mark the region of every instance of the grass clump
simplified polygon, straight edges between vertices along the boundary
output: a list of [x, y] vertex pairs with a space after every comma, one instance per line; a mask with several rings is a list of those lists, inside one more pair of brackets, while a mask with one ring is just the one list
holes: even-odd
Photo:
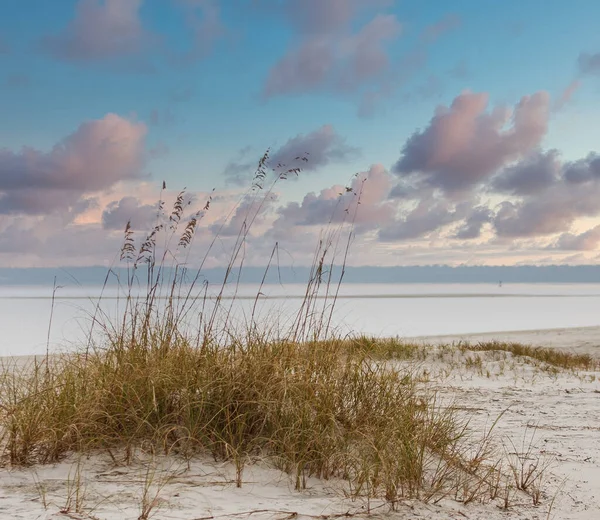
[[[188, 272], [189, 250], [211, 201], [187, 218], [184, 192], [178, 194], [171, 213], [166, 215], [161, 197], [155, 228], [137, 244], [132, 228], [127, 224], [120, 260], [127, 265], [126, 279], [118, 280], [125, 293], [123, 314], [111, 322], [97, 305], [92, 324], [100, 324], [99, 335], [90, 333], [87, 347], [78, 352], [36, 359], [24, 366], [6, 364], [0, 376], [0, 453], [5, 462], [15, 465], [55, 462], [71, 452], [107, 451], [116, 462], [122, 452], [127, 463], [137, 449], [189, 457], [205, 454], [235, 463], [237, 486], [242, 486], [244, 465], [258, 457], [271, 462], [291, 475], [297, 489], [303, 489], [309, 476], [345, 479], [352, 496], [382, 497], [392, 504], [403, 498], [439, 499], [449, 495], [466, 502], [492, 495], [497, 482], [487, 434], [475, 450], [465, 422], [453, 408], [438, 406], [435, 394], [426, 391], [411, 374], [390, 359], [410, 359], [422, 355], [421, 347], [394, 340], [377, 341], [366, 337], [338, 339], [331, 332], [332, 315], [342, 278], [364, 181], [356, 181], [340, 195], [339, 210], [342, 219], [333, 219], [319, 240], [303, 301], [286, 329], [264, 332], [255, 316], [262, 283], [245, 327], [236, 326], [232, 312], [250, 229], [267, 203], [277, 182], [301, 170], [293, 167], [277, 174], [270, 186], [265, 185], [272, 176], [266, 153], [261, 159], [251, 188], [241, 201], [248, 209], [237, 236], [231, 239], [231, 254], [221, 285], [212, 299], [201, 272], [215, 239], [199, 261], [195, 275]], [[341, 268], [334, 277], [337, 252], [341, 251]]]
[[347, 478], [354, 494], [368, 493], [390, 499], [432, 495], [452, 484], [452, 479], [436, 483], [435, 475], [456, 473], [464, 462], [465, 425], [456, 415], [436, 407], [434, 396], [421, 393], [409, 373], [373, 362], [368, 352], [340, 340], [305, 342], [278, 341], [256, 336], [236, 345], [224, 346], [213, 344], [201, 348], [182, 339], [168, 346], [149, 344], [143, 348], [114, 346], [104, 351], [61, 356], [46, 366], [45, 362], [17, 369], [6, 367], [1, 381], [4, 459], [15, 465], [57, 461], [69, 452], [102, 449], [130, 453], [137, 447], [190, 457], [207, 452], [219, 460], [233, 460], [238, 470], [238, 486], [242, 483], [243, 466], [254, 457], [266, 458], [293, 476], [296, 488], [304, 488], [307, 476]]
[[509, 352], [515, 356], [521, 357], [525, 357], [542, 362], [555, 367], [573, 370], [579, 369], [590, 370], [600, 368], [600, 361], [587, 354], [578, 354], [555, 349], [534, 346], [518, 343], [494, 341], [488, 342], [481, 342], [474, 344], [462, 343], [458, 346], [463, 352], [467, 351], [476, 352], [499, 351]]

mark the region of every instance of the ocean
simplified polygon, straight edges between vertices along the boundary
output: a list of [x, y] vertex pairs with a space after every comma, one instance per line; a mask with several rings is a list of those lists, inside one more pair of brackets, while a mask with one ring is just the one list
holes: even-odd
[[[455, 284], [365, 284], [353, 283], [342, 285], [334, 310], [332, 322], [338, 334], [359, 334], [408, 337], [593, 326], [600, 325], [600, 284]], [[101, 293], [100, 309], [114, 321], [122, 314], [125, 300], [121, 291], [112, 286], [104, 290], [97, 286], [67, 286], [58, 289], [52, 305], [52, 286], [0, 286], [0, 323], [1, 329], [0, 356], [44, 354], [48, 343], [51, 352], [78, 348], [85, 344], [93, 313]], [[298, 308], [305, 290], [304, 284], [264, 285], [257, 303], [258, 315], [269, 325], [277, 318], [284, 325]], [[232, 299], [235, 288], [228, 287], [223, 305], [231, 308], [231, 316], [240, 322], [250, 315], [255, 302], [258, 286], [254, 284], [238, 286], [236, 299]], [[189, 318], [192, 323], [197, 317], [191, 312]]]

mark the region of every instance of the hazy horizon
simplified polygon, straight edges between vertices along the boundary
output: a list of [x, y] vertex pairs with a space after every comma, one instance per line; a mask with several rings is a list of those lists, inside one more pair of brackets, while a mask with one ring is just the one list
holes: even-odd
[[[388, 267], [366, 266], [346, 266], [342, 283], [362, 283], [366, 284], [381, 283], [410, 284], [457, 284], [506, 284], [600, 283], [600, 266], [595, 265], [581, 266], [455, 266], [434, 265], [430, 266], [398, 266]], [[107, 278], [108, 269], [100, 266], [83, 267], [45, 268], [0, 268], [0, 285], [39, 285], [52, 286], [56, 280], [57, 285], [73, 286], [78, 285], [102, 285], [107, 280], [110, 285], [126, 278], [127, 272], [126, 268], [114, 268], [111, 275]], [[306, 283], [310, 274], [310, 266], [271, 266], [264, 279], [265, 283]], [[229, 278], [229, 283], [261, 283], [265, 274], [265, 267], [247, 266], [242, 269], [239, 279], [237, 270]], [[225, 274], [225, 268], [202, 269], [200, 280], [206, 280], [213, 284], [221, 284]], [[341, 272], [341, 266], [334, 266], [332, 281], [336, 283]], [[196, 274], [196, 270], [189, 268], [187, 279], [191, 280]], [[168, 267], [164, 272], [165, 279], [169, 277], [171, 271]], [[145, 271], [143, 266], [137, 277], [142, 279]]]

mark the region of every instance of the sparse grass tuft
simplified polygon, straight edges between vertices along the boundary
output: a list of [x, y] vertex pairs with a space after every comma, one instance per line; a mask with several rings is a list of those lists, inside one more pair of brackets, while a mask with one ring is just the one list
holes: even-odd
[[463, 351], [479, 352], [492, 351], [504, 351], [520, 357], [527, 357], [560, 368], [574, 370], [579, 369], [592, 370], [600, 367], [600, 361], [587, 354], [578, 354], [550, 348], [536, 347], [519, 343], [510, 343], [495, 341], [472, 344], [461, 342], [458, 347]]

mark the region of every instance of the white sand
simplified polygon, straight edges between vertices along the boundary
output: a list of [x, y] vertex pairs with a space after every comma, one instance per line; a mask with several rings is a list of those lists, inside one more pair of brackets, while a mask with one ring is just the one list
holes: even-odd
[[[497, 503], [463, 505], [448, 499], [436, 505], [408, 501], [393, 513], [381, 502], [373, 501], [370, 505], [376, 518], [411, 519], [415, 518], [491, 520], [512, 519], [596, 520], [600, 518], [600, 372], [554, 373], [502, 352], [480, 353], [482, 364], [468, 368], [464, 364], [464, 354], [452, 353], [423, 362], [419, 368], [433, 374], [431, 385], [438, 390], [443, 401], [451, 402], [471, 418], [471, 427], [476, 434], [484, 431], [504, 411], [495, 431], [497, 446], [505, 445], [508, 453], [525, 451], [533, 436], [528, 464], [547, 461], [551, 464], [547, 471], [541, 505], [534, 506], [530, 497], [517, 495], [509, 512], [502, 511]], [[158, 506], [152, 517], [158, 520], [241, 519], [254, 520], [296, 518], [300, 519], [341, 518], [347, 513], [355, 518], [368, 518], [366, 501], [350, 501], [343, 496], [343, 482], [309, 480], [308, 491], [296, 492], [288, 476], [259, 462], [245, 469], [242, 488], [236, 489], [232, 465], [205, 460], [194, 461], [188, 468], [184, 462], [166, 458], [159, 461], [150, 489], [150, 497]], [[139, 517], [142, 492], [148, 473], [142, 461], [129, 466], [115, 465], [106, 455], [83, 458], [80, 462], [86, 492], [82, 505], [83, 514], [74, 513], [75, 497], [70, 512], [63, 514], [75, 474], [77, 461], [74, 457], [59, 464], [0, 471], [0, 519], [28, 519], [93, 518], [104, 520], [134, 520]], [[470, 341], [500, 339], [593, 353], [600, 341], [600, 328], [594, 328], [469, 336]], [[467, 337], [431, 338], [447, 342]]]

